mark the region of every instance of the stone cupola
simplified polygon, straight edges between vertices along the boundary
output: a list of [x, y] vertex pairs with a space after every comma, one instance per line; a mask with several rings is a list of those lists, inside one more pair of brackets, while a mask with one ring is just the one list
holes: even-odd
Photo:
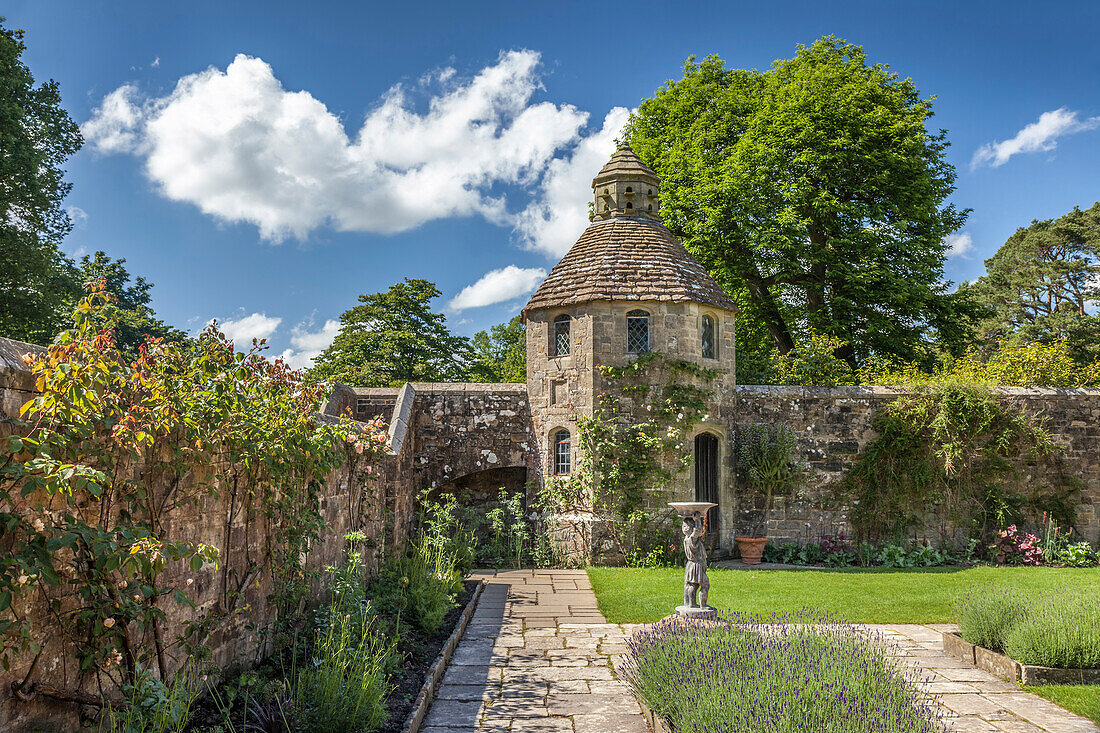
[[595, 198], [590, 220], [594, 222], [619, 217], [635, 217], [659, 221], [659, 178], [624, 141], [592, 181]]

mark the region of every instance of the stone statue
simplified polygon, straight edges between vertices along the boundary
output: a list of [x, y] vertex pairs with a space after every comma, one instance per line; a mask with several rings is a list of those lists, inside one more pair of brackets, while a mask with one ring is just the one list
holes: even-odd
[[707, 556], [704, 541], [704, 518], [697, 514], [693, 517], [683, 517], [682, 528], [684, 536], [684, 549], [687, 560], [685, 571], [684, 607], [692, 609], [709, 609], [707, 602], [710, 586], [706, 571], [707, 565]]

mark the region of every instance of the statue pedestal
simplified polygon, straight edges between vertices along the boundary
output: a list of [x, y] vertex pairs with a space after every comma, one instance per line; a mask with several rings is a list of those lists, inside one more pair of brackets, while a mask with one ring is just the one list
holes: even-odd
[[718, 610], [713, 607], [707, 606], [690, 607], [681, 605], [676, 608], [677, 615], [688, 618], [716, 618]]

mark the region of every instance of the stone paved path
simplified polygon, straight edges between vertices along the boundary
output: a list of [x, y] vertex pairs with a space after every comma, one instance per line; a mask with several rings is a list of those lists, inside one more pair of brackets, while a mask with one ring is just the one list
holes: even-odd
[[[625, 639], [640, 625], [607, 623], [600, 613], [586, 573], [581, 570], [477, 571], [472, 577], [488, 581], [479, 605], [451, 662], [421, 730], [425, 733], [457, 733], [461, 731], [529, 733], [644, 733], [647, 729], [635, 699], [615, 671], [617, 656], [625, 652]], [[1020, 733], [1100, 733], [1100, 726], [943, 653], [940, 632], [949, 625], [895, 625], [866, 625], [899, 645], [899, 663], [920, 668], [923, 687], [945, 707], [950, 729], [958, 733], [1005, 731]]]
[[934, 624], [926, 625], [898, 624], [894, 625], [866, 625], [897, 644], [902, 655], [898, 663], [919, 668], [923, 688], [937, 698], [946, 712], [950, 729], [962, 733], [1008, 731], [1023, 733], [1100, 733], [1100, 728], [1087, 719], [1075, 715], [1048, 701], [945, 653], [942, 648], [942, 630], [958, 630], [956, 625]]
[[625, 651], [625, 639], [632, 629], [608, 623], [599, 612], [586, 572], [570, 570], [522, 570], [518, 571], [479, 571], [472, 576], [488, 581], [476, 611], [453, 658], [421, 730], [425, 733], [455, 733], [459, 730], [506, 731], [520, 733], [645, 733], [647, 726], [626, 684], [617, 680], [611, 657]]

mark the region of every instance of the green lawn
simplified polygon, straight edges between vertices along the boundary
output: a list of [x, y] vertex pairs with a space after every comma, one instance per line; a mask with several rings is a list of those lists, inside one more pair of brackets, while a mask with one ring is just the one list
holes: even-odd
[[[1041, 594], [1067, 590], [1091, 592], [1100, 597], [1100, 568], [975, 567], [966, 569], [944, 568], [899, 570], [891, 569], [803, 570], [708, 570], [712, 585], [709, 602], [718, 608], [760, 613], [796, 611], [805, 606], [834, 613], [851, 622], [870, 623], [937, 623], [957, 621], [952, 608], [956, 598], [974, 588], [1008, 584], [1026, 592]], [[652, 622], [672, 613], [682, 603], [684, 570], [678, 569], [589, 568], [589, 573], [601, 612], [611, 622]]]
[[1039, 695], [1070, 711], [1088, 718], [1100, 725], [1100, 685], [1050, 685], [1048, 686], [1034, 686], [1024, 687], [1026, 691]]

